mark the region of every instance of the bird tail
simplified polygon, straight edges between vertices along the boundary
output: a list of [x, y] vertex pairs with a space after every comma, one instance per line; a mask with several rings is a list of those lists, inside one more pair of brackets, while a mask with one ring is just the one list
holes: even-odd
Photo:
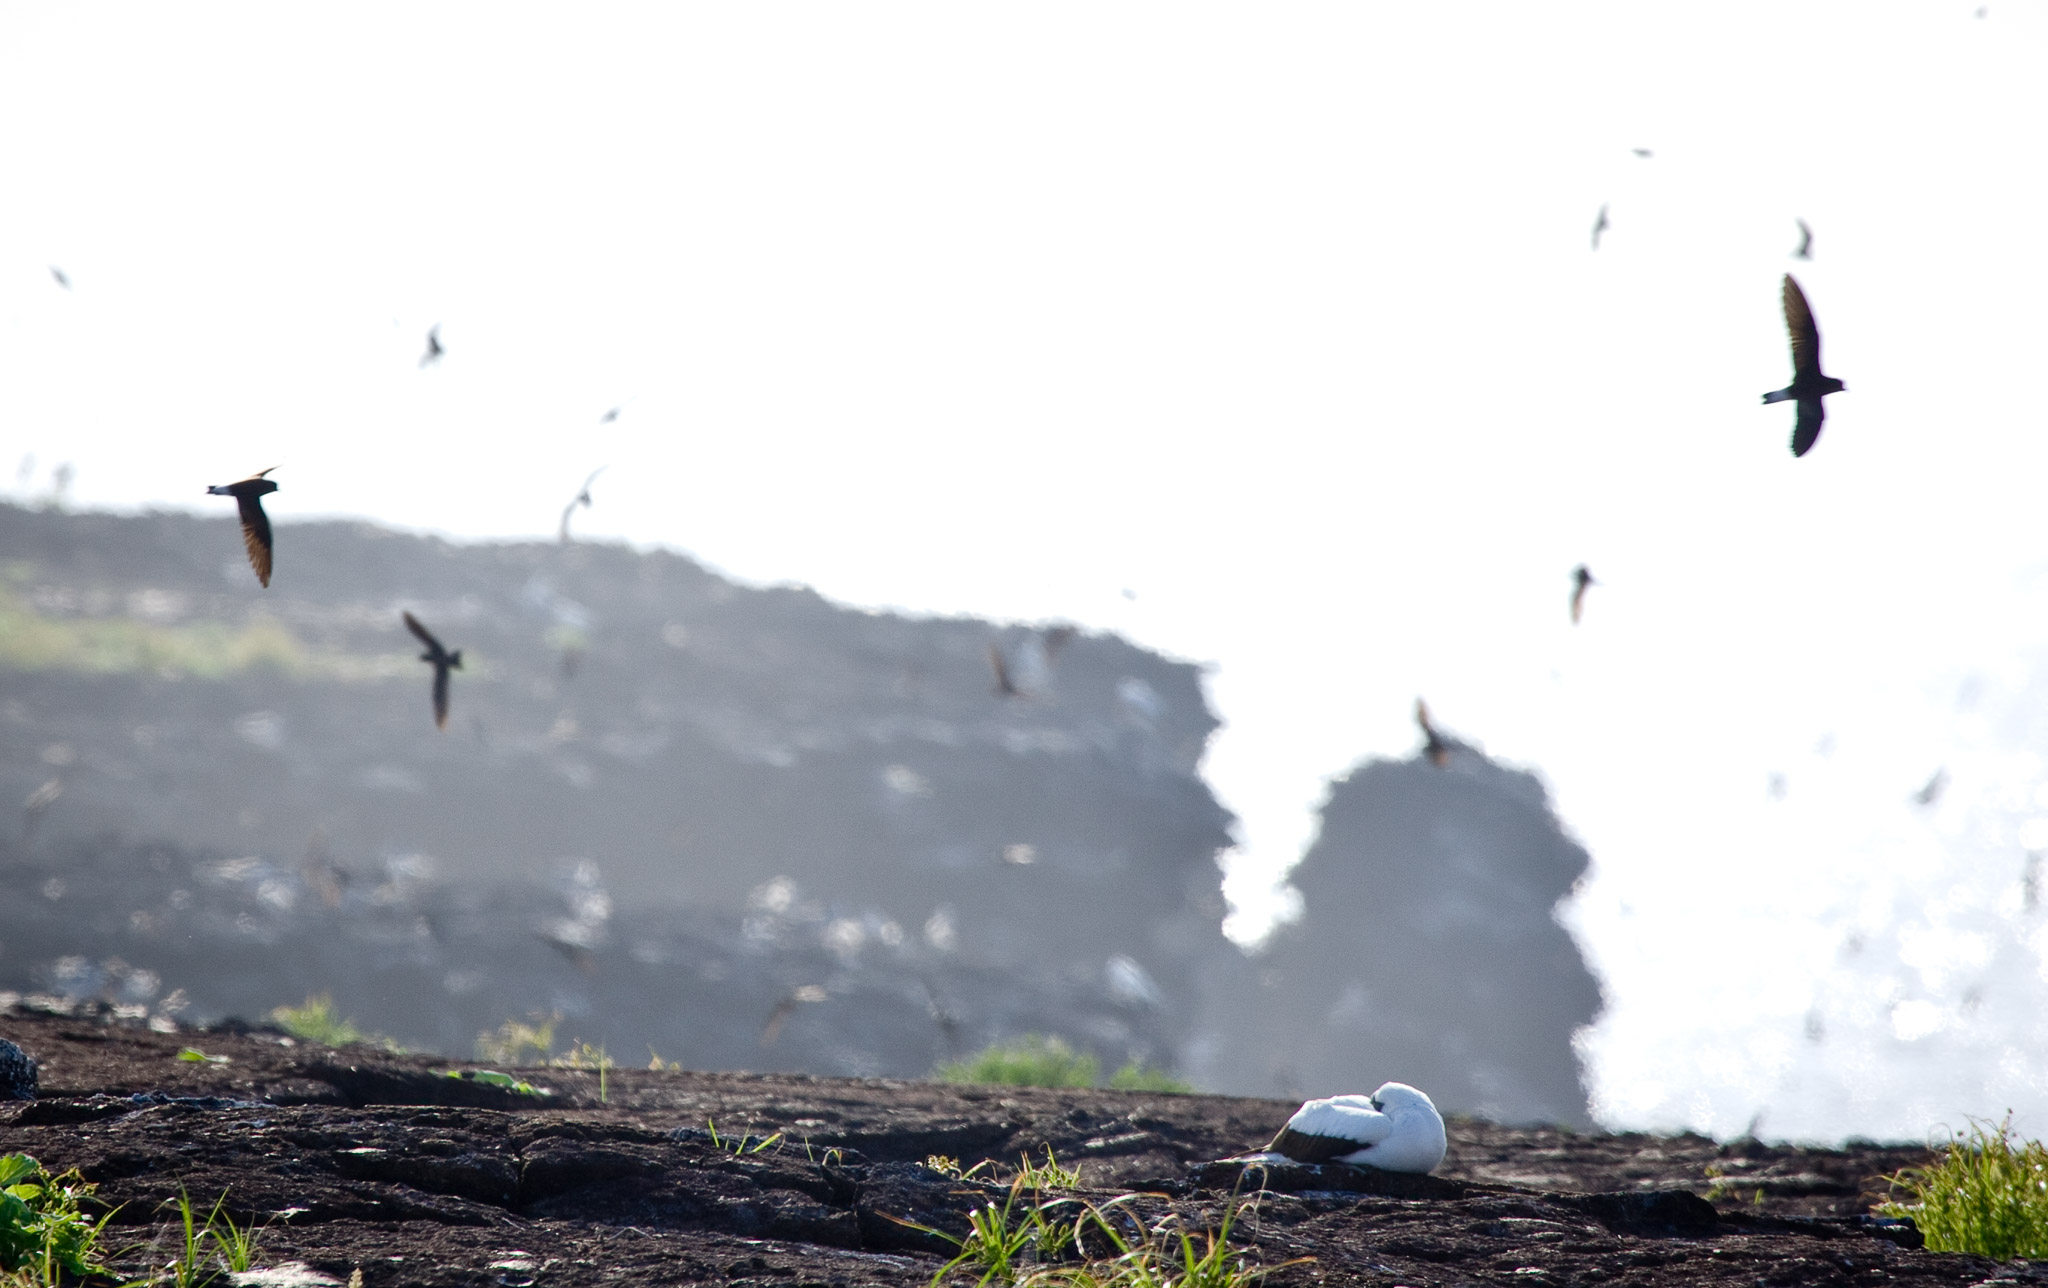
[[1791, 400], [1794, 396], [1793, 391], [1788, 388], [1767, 393], [1762, 396], [1762, 403], [1769, 404]]

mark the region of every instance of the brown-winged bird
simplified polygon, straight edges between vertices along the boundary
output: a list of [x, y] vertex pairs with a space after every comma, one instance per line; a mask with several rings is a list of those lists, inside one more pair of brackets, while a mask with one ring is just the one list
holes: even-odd
[[424, 368], [439, 361], [442, 357], [445, 351], [438, 337], [438, 323], [430, 328], [427, 337], [427, 347], [419, 362], [419, 367]]
[[462, 668], [462, 652], [459, 648], [451, 653], [408, 610], [402, 614], [406, 626], [422, 643], [428, 651], [420, 655], [419, 660], [433, 664], [435, 671], [432, 692], [432, 701], [437, 729], [445, 729], [449, 707], [450, 670]]
[[1821, 369], [1820, 336], [1807, 301], [1798, 283], [1790, 274], [1785, 274], [1782, 286], [1782, 305], [1790, 337], [1794, 374], [1791, 386], [1762, 395], [1765, 404], [1791, 400], [1797, 403], [1797, 417], [1790, 447], [1795, 457], [1802, 456], [1813, 447], [1820, 433], [1825, 417], [1823, 399], [1826, 395], [1845, 390], [1844, 382], [1824, 374]]
[[601, 467], [589, 475], [576, 496], [565, 507], [560, 521], [559, 536], [561, 543], [569, 543], [569, 523], [571, 515], [578, 506], [588, 509], [593, 504], [589, 489], [592, 482], [609, 467]]
[[1570, 614], [1573, 625], [1578, 625], [1581, 619], [1584, 598], [1589, 587], [1598, 584], [1586, 565], [1580, 564], [1573, 571], [1573, 589], [1570, 600]]
[[1801, 241], [1792, 253], [1793, 257], [1809, 261], [1812, 257], [1813, 234], [1810, 227], [1803, 218], [1796, 218], [1795, 222], [1801, 233]]
[[260, 583], [267, 588], [271, 577], [273, 562], [273, 540], [270, 525], [260, 502], [262, 496], [279, 490], [277, 484], [264, 477], [277, 467], [273, 466], [235, 483], [207, 488], [208, 495], [232, 496], [237, 499], [241, 526], [248, 557]]
[[1450, 757], [1451, 745], [1433, 725], [1424, 699], [1418, 698], [1415, 705], [1415, 719], [1425, 738], [1424, 753], [1431, 762], [1440, 768], [1447, 766]]
[[988, 654], [995, 681], [995, 690], [998, 695], [1005, 698], [1023, 697], [1023, 691], [1017, 687], [1012, 678], [1006, 655], [998, 644], [992, 643], [988, 647]]

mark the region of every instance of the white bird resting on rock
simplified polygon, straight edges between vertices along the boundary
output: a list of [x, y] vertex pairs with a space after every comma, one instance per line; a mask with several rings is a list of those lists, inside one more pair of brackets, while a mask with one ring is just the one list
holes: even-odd
[[1370, 1166], [1384, 1171], [1427, 1174], [1442, 1162], [1448, 1147], [1443, 1120], [1428, 1096], [1412, 1086], [1389, 1081], [1370, 1096], [1350, 1094], [1308, 1101], [1296, 1111], [1267, 1148], [1267, 1153], [1305, 1164], [1339, 1163]]

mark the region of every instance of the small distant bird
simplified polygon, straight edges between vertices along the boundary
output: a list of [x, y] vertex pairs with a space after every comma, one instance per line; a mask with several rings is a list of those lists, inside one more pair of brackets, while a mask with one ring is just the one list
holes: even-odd
[[1801, 240], [1798, 246], [1793, 252], [1793, 257], [1805, 260], [1811, 260], [1813, 235], [1810, 226], [1801, 218], [1796, 218], [1795, 222], [1801, 233]]
[[427, 337], [427, 347], [418, 364], [422, 369], [437, 362], [442, 358], [445, 351], [438, 337], [438, 323], [430, 328]]
[[1640, 147], [1636, 147], [1631, 149], [1635, 156], [1641, 159], [1649, 159], [1653, 157], [1652, 149]]
[[1591, 235], [1591, 246], [1594, 251], [1599, 250], [1602, 234], [1611, 227], [1608, 216], [1609, 206], [1603, 203], [1598, 213]]
[[604, 466], [591, 473], [587, 478], [577, 494], [565, 508], [561, 517], [559, 532], [560, 542], [566, 544], [569, 540], [569, 524], [571, 515], [578, 506], [588, 509], [593, 504], [589, 489], [592, 482], [609, 467]]
[[24, 812], [21, 833], [23, 845], [32, 841], [43, 817], [64, 793], [64, 785], [61, 776], [50, 778], [29, 794], [24, 803]]
[[1045, 659], [1049, 665], [1078, 634], [1078, 627], [1064, 624], [1046, 629], [1041, 636], [1041, 645]]
[[58, 266], [50, 265], [49, 270], [55, 282], [67, 291], [71, 289], [71, 283], [67, 275]]
[[2024, 861], [2021, 881], [2023, 902], [2023, 912], [2032, 913], [2039, 904], [2040, 888], [2041, 854], [2036, 851], [2029, 851]]
[[1339, 1163], [1374, 1167], [1385, 1171], [1427, 1174], [1441, 1163], [1448, 1149], [1444, 1121], [1428, 1096], [1412, 1086], [1388, 1081], [1370, 1096], [1352, 1094], [1307, 1101], [1291, 1117], [1266, 1149], [1298, 1163], [1312, 1164]]
[[1762, 400], [1766, 404], [1790, 400], [1797, 401], [1797, 417], [1790, 448], [1796, 457], [1805, 455], [1814, 445], [1820, 433], [1825, 415], [1823, 399], [1826, 395], [1845, 390], [1844, 382], [1824, 374], [1821, 369], [1820, 336], [1808, 303], [1798, 283], [1790, 274], [1785, 274], [1782, 285], [1782, 305], [1790, 337], [1794, 371], [1793, 383], [1786, 388], [1764, 394]]
[[1443, 738], [1432, 722], [1424, 699], [1418, 698], [1415, 705], [1415, 719], [1426, 740], [1423, 754], [1440, 769], [1448, 764], [1451, 747], [1449, 742]]
[[278, 485], [265, 477], [277, 467], [273, 466], [235, 483], [207, 488], [208, 495], [234, 496], [237, 500], [242, 531], [249, 560], [261, 584], [267, 588], [271, 578], [273, 562], [273, 540], [269, 522], [260, 502], [260, 497], [279, 490]]
[[614, 406], [604, 413], [600, 419], [600, 423], [611, 423], [617, 420], [623, 409], [623, 406]]
[[1940, 767], [1920, 789], [1913, 793], [1913, 802], [1920, 807], [1931, 807], [1937, 804], [1948, 783], [1948, 777], [1945, 767]]
[[760, 1044], [763, 1048], [772, 1047], [778, 1039], [781, 1031], [800, 1005], [811, 1003], [821, 1003], [828, 1000], [829, 994], [824, 987], [816, 985], [805, 985], [799, 987], [779, 1001], [771, 1011], [760, 1033]]
[[995, 690], [998, 695], [1005, 698], [1023, 697], [1023, 691], [1016, 686], [1012, 678], [1006, 656], [999, 645], [992, 643], [988, 647], [988, 655], [995, 681]]
[[406, 627], [421, 641], [428, 651], [420, 655], [419, 660], [432, 664], [435, 669], [432, 692], [432, 701], [437, 729], [445, 729], [449, 707], [450, 670], [462, 668], [462, 652], [459, 648], [451, 653], [408, 610], [402, 613]]
[[1574, 570], [1572, 575], [1574, 585], [1570, 600], [1570, 613], [1573, 624], [1578, 625], [1581, 619], [1583, 602], [1588, 588], [1593, 585], [1598, 584], [1586, 565], [1580, 564]]
[[562, 955], [572, 966], [587, 975], [596, 973], [596, 956], [585, 937], [568, 935], [544, 930], [536, 930], [534, 935]]

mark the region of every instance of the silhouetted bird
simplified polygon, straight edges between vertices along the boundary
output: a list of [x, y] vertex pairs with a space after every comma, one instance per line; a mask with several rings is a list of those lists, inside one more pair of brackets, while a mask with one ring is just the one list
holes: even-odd
[[55, 282], [67, 291], [71, 289], [71, 283], [67, 275], [55, 265], [50, 265], [49, 270]]
[[1782, 286], [1782, 303], [1790, 338], [1794, 370], [1793, 382], [1787, 388], [1764, 394], [1762, 400], [1766, 404], [1790, 400], [1797, 401], [1797, 416], [1791, 447], [1795, 457], [1805, 455], [1817, 441], [1825, 416], [1823, 397], [1846, 389], [1844, 382], [1821, 373], [1820, 336], [1807, 301], [1798, 283], [1790, 274], [1785, 274]]
[[1572, 574], [1574, 585], [1570, 600], [1570, 613], [1573, 624], [1578, 625], [1581, 619], [1583, 602], [1587, 590], [1590, 586], [1598, 584], [1586, 565], [1582, 564], [1577, 566]]
[[441, 343], [438, 338], [438, 324], [430, 328], [427, 337], [427, 347], [419, 362], [419, 367], [424, 368], [439, 361], [445, 352]]
[[1042, 651], [1049, 665], [1078, 634], [1078, 627], [1064, 624], [1046, 629], [1041, 638]]
[[1451, 748], [1450, 743], [1442, 737], [1431, 721], [1427, 706], [1423, 699], [1417, 698], [1415, 706], [1415, 719], [1425, 738], [1424, 755], [1440, 769], [1448, 764]]
[[432, 702], [437, 728], [445, 729], [449, 706], [450, 670], [462, 668], [462, 651], [458, 649], [450, 653], [409, 611], [402, 613], [407, 628], [421, 641], [428, 651], [420, 655], [419, 660], [432, 664], [435, 669], [432, 692]]
[[589, 489], [592, 482], [609, 467], [605, 466], [593, 471], [587, 478], [578, 493], [565, 508], [561, 517], [559, 532], [560, 541], [565, 544], [569, 541], [569, 521], [574, 510], [579, 506], [587, 509], [593, 505]]
[[1633, 154], [1637, 157], [1643, 159], [1649, 159], [1653, 157], [1653, 151], [1648, 148], [1637, 147], [1632, 149]]
[[1811, 260], [1813, 235], [1810, 227], [1801, 217], [1795, 220], [1801, 234], [1801, 241], [1793, 253], [1793, 257], [1805, 260]]
[[279, 490], [276, 483], [264, 477], [277, 467], [273, 466], [243, 480], [223, 486], [208, 486], [207, 494], [232, 496], [237, 499], [242, 531], [249, 560], [261, 583], [266, 589], [271, 578], [273, 562], [273, 541], [270, 525], [260, 502], [260, 497]]
[[779, 1001], [771, 1011], [760, 1033], [760, 1045], [764, 1048], [773, 1046], [779, 1038], [780, 1032], [801, 1004], [820, 1003], [828, 1000], [829, 995], [826, 989], [817, 985], [805, 985], [799, 987]]
[[1914, 803], [1922, 807], [1931, 807], [1937, 804], [1948, 783], [1945, 767], [1938, 769], [1924, 785], [1912, 795]]
[[1021, 697], [1023, 693], [1013, 682], [1006, 657], [999, 645], [992, 643], [988, 647], [988, 656], [994, 676], [997, 694], [1005, 698]]
[[610, 423], [616, 421], [623, 409], [623, 406], [614, 406], [602, 415], [600, 419], [600, 423]]
[[1594, 251], [1599, 250], [1602, 234], [1611, 227], [1608, 215], [1609, 206], [1604, 202], [1598, 213], [1591, 235], [1591, 246]]

